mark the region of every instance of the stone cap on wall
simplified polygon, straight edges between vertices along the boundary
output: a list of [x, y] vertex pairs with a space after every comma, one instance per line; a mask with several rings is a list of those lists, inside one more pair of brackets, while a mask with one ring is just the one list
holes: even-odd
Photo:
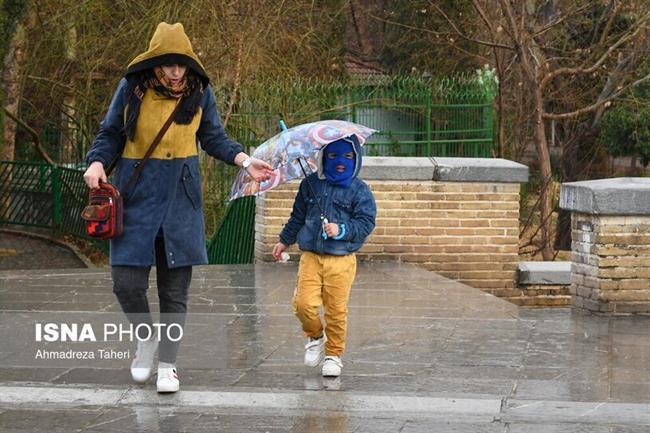
[[571, 270], [571, 261], [528, 261], [518, 263], [518, 278], [519, 284], [532, 285], [566, 285], [570, 284]]
[[650, 215], [650, 178], [630, 178], [615, 178], [565, 183], [561, 184], [560, 208], [590, 214], [631, 215]]
[[528, 182], [528, 166], [508, 160], [495, 158], [462, 158], [440, 157], [431, 158], [427, 157], [364, 157], [360, 177], [365, 180], [426, 180], [460, 182], [484, 182], [517, 183]]

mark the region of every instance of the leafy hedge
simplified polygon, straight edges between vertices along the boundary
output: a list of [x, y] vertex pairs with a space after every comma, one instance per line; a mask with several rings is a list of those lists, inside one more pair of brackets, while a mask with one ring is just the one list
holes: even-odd
[[629, 104], [623, 104], [612, 109], [605, 113], [602, 123], [601, 133], [599, 137], [600, 142], [605, 145], [612, 156], [639, 156], [644, 167], [650, 163], [650, 99], [644, 102], [646, 103], [633, 106]]

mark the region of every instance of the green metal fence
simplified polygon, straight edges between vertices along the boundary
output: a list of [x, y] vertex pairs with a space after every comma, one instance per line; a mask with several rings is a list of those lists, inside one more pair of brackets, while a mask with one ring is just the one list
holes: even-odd
[[[53, 166], [44, 162], [30, 162], [0, 161], [0, 224], [11, 224], [47, 228], [93, 241], [101, 249], [108, 252], [108, 242], [95, 240], [86, 235], [84, 223], [80, 216], [81, 212], [87, 201], [88, 191], [83, 179], [83, 171]], [[210, 174], [206, 174], [210, 179], [208, 186], [210, 191], [206, 196], [206, 207], [212, 205], [207, 213], [220, 222], [207, 244], [210, 263], [252, 263], [254, 242], [254, 197], [236, 201], [228, 206], [226, 200], [229, 194], [229, 187], [237, 169], [220, 163]]]
[[[32, 162], [0, 161], [0, 224], [13, 224], [47, 228], [89, 239], [86, 235], [83, 221], [80, 216], [81, 212], [87, 201], [88, 190], [83, 180], [83, 172], [76, 169], [55, 166], [42, 162]], [[107, 242], [97, 242], [98, 247], [107, 250]]]
[[238, 264], [253, 263], [254, 258], [255, 214], [255, 197], [244, 197], [230, 203], [227, 207], [220, 224], [213, 237], [208, 243], [207, 249], [210, 264]]
[[278, 132], [277, 120], [282, 116], [289, 126], [324, 119], [350, 120], [378, 130], [366, 143], [366, 154], [378, 156], [447, 156], [492, 157], [494, 132], [493, 100], [496, 90], [496, 82], [481, 78], [479, 74], [435, 80], [428, 80], [406, 76], [358, 83], [329, 83], [295, 80], [288, 83], [279, 81], [249, 85], [241, 90], [241, 102], [231, 120], [230, 131], [241, 142], [250, 146], [258, 145], [267, 138]]

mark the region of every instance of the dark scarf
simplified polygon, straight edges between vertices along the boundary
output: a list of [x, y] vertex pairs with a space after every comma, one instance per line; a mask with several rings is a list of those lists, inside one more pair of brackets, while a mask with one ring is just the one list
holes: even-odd
[[174, 122], [178, 124], [189, 124], [192, 120], [197, 112], [204, 92], [204, 87], [201, 80], [189, 67], [185, 77], [186, 85], [179, 89], [172, 89], [164, 85], [158, 78], [152, 69], [138, 73], [129, 74], [126, 78], [129, 85], [128, 90], [127, 117], [125, 125], [125, 131], [127, 136], [130, 140], [134, 140], [137, 121], [143, 97], [147, 89], [151, 89], [161, 94], [171, 98], [180, 98], [182, 95], [181, 105], [174, 118]]

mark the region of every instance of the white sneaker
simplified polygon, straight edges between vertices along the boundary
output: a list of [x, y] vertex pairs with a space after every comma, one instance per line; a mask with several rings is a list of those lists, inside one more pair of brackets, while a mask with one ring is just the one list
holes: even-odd
[[325, 361], [322, 368], [322, 377], [336, 377], [340, 376], [343, 364], [339, 356], [326, 356]]
[[325, 333], [321, 338], [317, 339], [309, 338], [308, 342], [305, 346], [305, 350], [304, 361], [305, 365], [312, 367], [318, 366], [323, 359], [324, 355]]
[[178, 377], [177, 372], [175, 368], [169, 368], [159, 367], [157, 375], [157, 392], [162, 393], [170, 393], [177, 392], [180, 386]]
[[137, 346], [136, 353], [131, 365], [131, 374], [134, 381], [138, 383], [145, 383], [152, 375], [155, 354], [158, 347], [158, 342], [156, 337], [152, 337], [151, 339], [143, 341], [138, 341]]

